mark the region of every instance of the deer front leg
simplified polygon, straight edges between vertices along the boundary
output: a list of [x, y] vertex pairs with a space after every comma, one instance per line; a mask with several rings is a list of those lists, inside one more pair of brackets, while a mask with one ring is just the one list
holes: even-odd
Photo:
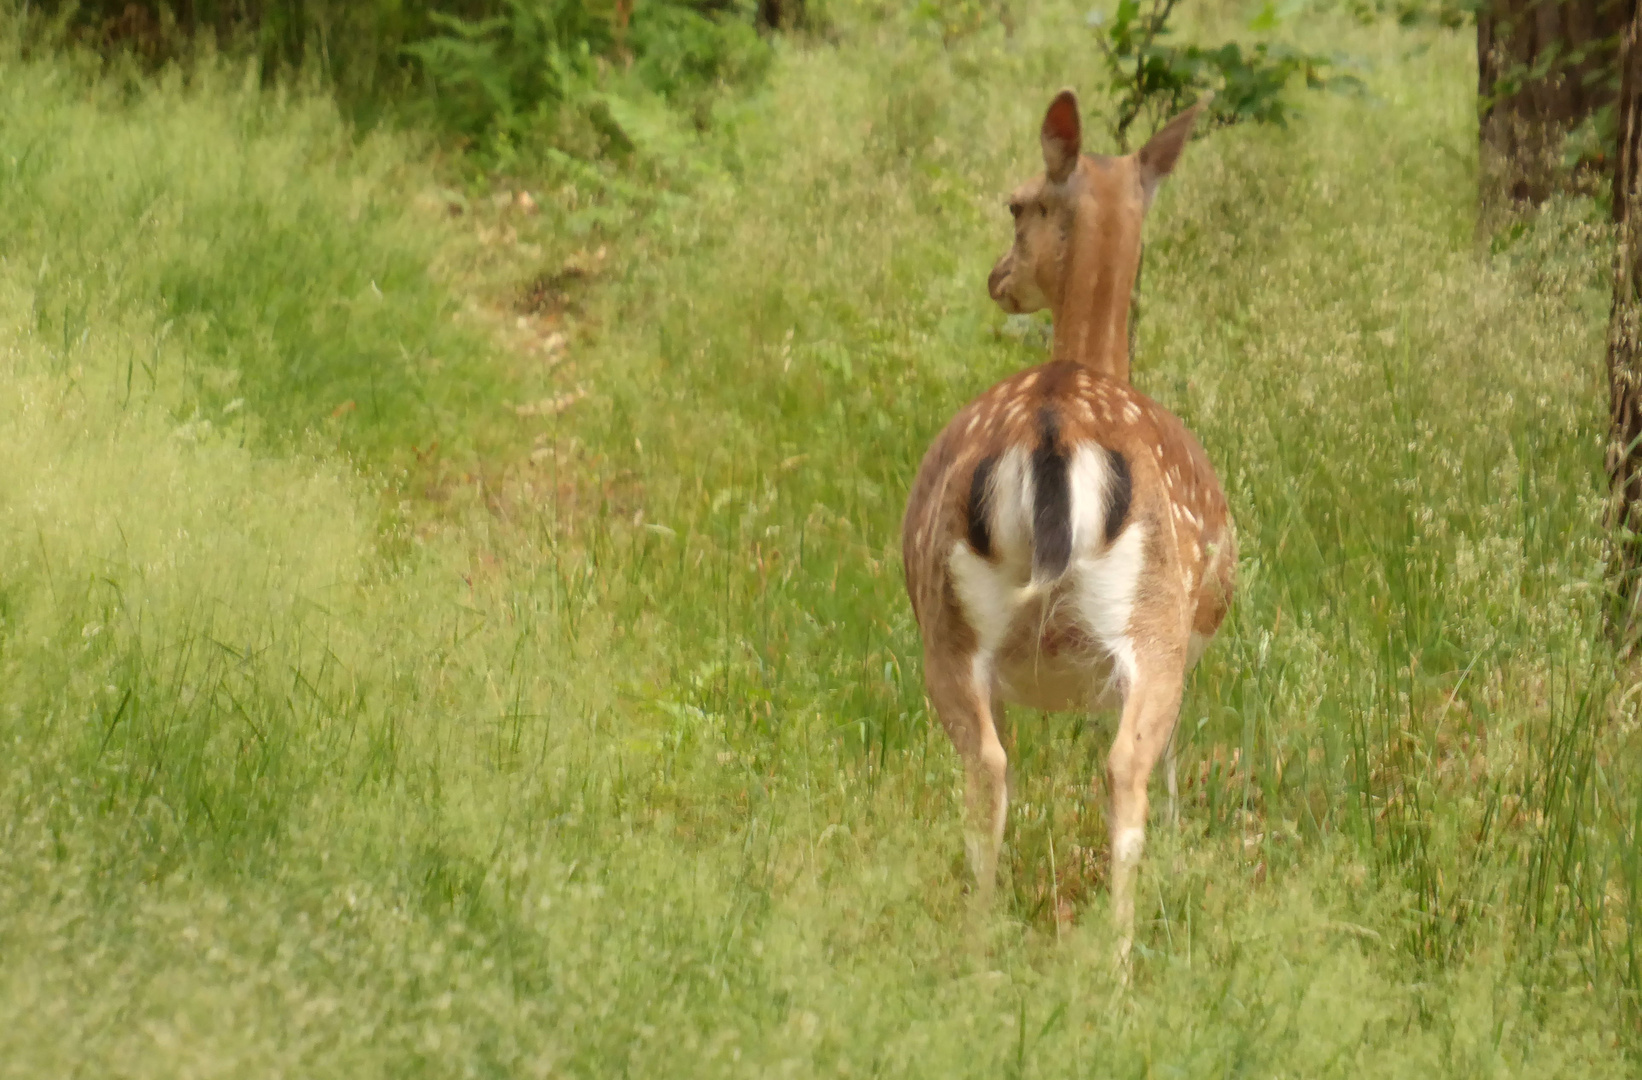
[[964, 765], [965, 777], [966, 827], [965, 832], [966, 854], [976, 881], [976, 902], [979, 907], [989, 906], [995, 886], [998, 855], [1003, 839], [1008, 799], [1007, 779], [1008, 757], [1000, 741], [991, 705], [994, 695], [989, 664], [982, 655], [944, 660], [926, 657], [926, 684], [937, 713]]
[[1126, 979], [1135, 923], [1135, 888], [1139, 864], [1144, 847], [1148, 807], [1148, 783], [1155, 765], [1168, 746], [1181, 703], [1184, 666], [1164, 661], [1140, 665], [1123, 707], [1121, 720], [1109, 755], [1107, 773], [1110, 804], [1112, 912], [1118, 938], [1117, 959]]

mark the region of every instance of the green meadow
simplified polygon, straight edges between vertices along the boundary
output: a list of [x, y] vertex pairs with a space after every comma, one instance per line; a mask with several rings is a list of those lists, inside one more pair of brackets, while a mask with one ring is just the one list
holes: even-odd
[[[1134, 381], [1192, 425], [1221, 473], [1238, 526], [1242, 559], [1234, 612], [1190, 681], [1183, 711], [1180, 827], [1153, 813], [1131, 986], [1111, 968], [1102, 776], [1112, 718], [1011, 712], [1015, 793], [995, 910], [973, 919], [962, 852], [962, 769], [922, 696], [919, 639], [902, 588], [899, 517], [922, 450], [964, 401], [1045, 355], [1047, 323], [997, 312], [983, 282], [1011, 235], [1002, 195], [1041, 167], [1036, 127], [1056, 88], [1080, 89], [1091, 150], [1107, 149], [1099, 58], [1080, 6], [1048, 0], [951, 42], [876, 4], [836, 3], [828, 35], [780, 40], [763, 83], [713, 99], [704, 123], [646, 113], [644, 143], [619, 167], [560, 156], [484, 174], [410, 124], [357, 130], [316, 82], [270, 85], [228, 58], [147, 75], [28, 45], [17, 14], [0, 15], [0, 1077], [1576, 1077], [1634, 1076], [1642, 1043], [1642, 777], [1637, 776], [1639, 685], [1602, 633], [1609, 232], [1601, 207], [1571, 198], [1496, 234], [1477, 229], [1475, 43], [1468, 29], [1407, 28], [1311, 9], [1281, 27], [1291, 41], [1355, 56], [1363, 94], [1295, 91], [1290, 125], [1220, 127], [1191, 144], [1148, 221]], [[1235, 37], [1247, 13], [1206, 5], [1187, 25]]]

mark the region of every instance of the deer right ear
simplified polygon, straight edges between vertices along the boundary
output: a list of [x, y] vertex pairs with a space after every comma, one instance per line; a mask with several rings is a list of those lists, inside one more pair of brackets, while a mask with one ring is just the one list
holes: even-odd
[[1149, 206], [1162, 180], [1171, 173], [1189, 137], [1197, 117], [1213, 98], [1213, 92], [1208, 92], [1190, 107], [1172, 119], [1139, 150], [1137, 154], [1145, 202]]
[[1048, 180], [1056, 184], [1063, 183], [1075, 169], [1081, 149], [1081, 124], [1076, 96], [1070, 89], [1064, 89], [1056, 96], [1046, 112], [1040, 135]]

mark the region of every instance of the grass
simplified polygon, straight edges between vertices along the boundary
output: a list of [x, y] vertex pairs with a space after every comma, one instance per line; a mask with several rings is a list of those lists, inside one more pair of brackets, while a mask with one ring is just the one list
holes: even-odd
[[[543, 212], [448, 192], [409, 135], [353, 139], [321, 96], [248, 90], [229, 68], [123, 87], [13, 48], [0, 65], [0, 479], [0, 1076], [503, 1075], [1630, 1075], [1638, 1046], [1636, 696], [1600, 637], [1605, 231], [1590, 205], [1566, 202], [1494, 247], [1474, 241], [1474, 93], [1463, 35], [1302, 19], [1290, 32], [1371, 58], [1370, 98], [1311, 96], [1291, 130], [1229, 128], [1193, 144], [1151, 216], [1136, 380], [1197, 429], [1226, 480], [1244, 549], [1238, 605], [1187, 693], [1181, 832], [1158, 829], [1145, 866], [1136, 983], [1121, 992], [1108, 965], [1099, 775], [1110, 719], [1013, 713], [1017, 790], [998, 912], [978, 933], [965, 914], [958, 764], [926, 709], [895, 545], [905, 487], [926, 444], [963, 400], [1042, 355], [1043, 325], [996, 314], [980, 282], [1008, 235], [999, 195], [1035, 167], [1032, 132], [1050, 90], [1097, 79], [1080, 11], [1045, 3], [1009, 39], [986, 32], [941, 47], [914, 24], [841, 16], [841, 44], [782, 51], [768, 85], [646, 165], [646, 182], [567, 164], [531, 181]], [[549, 300], [536, 314], [501, 311], [523, 291]]]

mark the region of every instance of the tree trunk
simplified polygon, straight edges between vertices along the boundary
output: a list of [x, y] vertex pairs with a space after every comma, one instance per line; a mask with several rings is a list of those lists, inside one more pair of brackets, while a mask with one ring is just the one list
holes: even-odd
[[1610, 534], [1610, 575], [1615, 597], [1610, 627], [1627, 652], [1637, 640], [1642, 603], [1642, 447], [1642, 301], [1642, 151], [1642, 48], [1637, 40], [1642, 29], [1642, 8], [1633, 1], [1621, 53], [1621, 86], [1618, 103], [1618, 158], [1613, 187], [1613, 216], [1618, 228], [1613, 300], [1607, 346], [1607, 369], [1610, 392], [1610, 433], [1606, 461], [1611, 493], [1607, 523]]
[[802, 28], [806, 22], [805, 0], [759, 0], [757, 10], [757, 21], [760, 26], [772, 30], [782, 30]]
[[1482, 183], [1485, 204], [1503, 199], [1536, 205], [1568, 181], [1570, 174], [1560, 159], [1567, 134], [1616, 100], [1618, 38], [1629, 17], [1630, 0], [1486, 0], [1476, 13]]

